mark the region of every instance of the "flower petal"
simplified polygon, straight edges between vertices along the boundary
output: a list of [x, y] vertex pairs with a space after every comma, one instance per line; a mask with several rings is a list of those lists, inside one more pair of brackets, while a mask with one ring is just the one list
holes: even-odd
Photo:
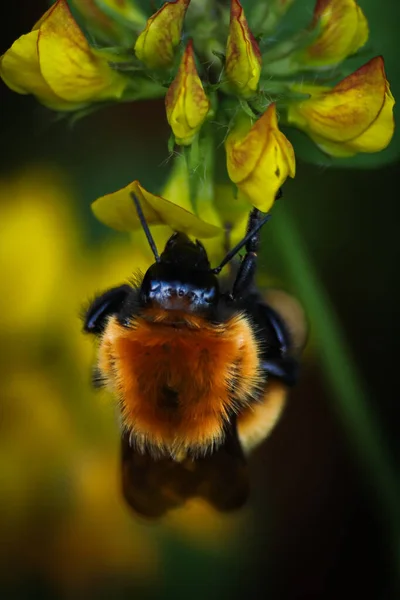
[[[315, 135], [336, 142], [346, 142], [362, 134], [375, 120], [383, 107], [387, 84], [382, 57], [376, 57], [344, 79], [331, 90], [321, 93], [311, 94], [311, 98], [298, 102], [292, 102], [288, 107], [288, 119], [289, 123], [307, 131], [311, 136]], [[311, 91], [311, 86], [305, 87], [300, 86], [296, 88], [300, 91]]]
[[41, 73], [39, 63], [37, 50], [38, 30], [33, 31], [20, 37], [0, 59], [0, 76], [9, 88], [18, 93], [23, 94], [34, 94], [44, 105], [57, 110], [74, 110], [80, 106], [80, 103], [73, 104], [66, 102], [56, 95], [46, 82]]
[[198, 238], [210, 238], [220, 234], [221, 229], [202, 220], [183, 208], [159, 196], [152, 194], [144, 189], [137, 180], [120, 190], [97, 199], [92, 205], [92, 209], [96, 217], [102, 222], [108, 226], [119, 231], [131, 231], [139, 229], [141, 225], [131, 195], [132, 191], [139, 198], [145, 218], [149, 225], [155, 225], [162, 224], [170, 226], [173, 230], [186, 233]]
[[359, 136], [342, 144], [329, 141], [323, 138], [313, 137], [314, 140], [321, 149], [328, 154], [338, 157], [347, 157], [352, 156], [360, 152], [368, 153], [379, 152], [388, 146], [393, 136], [394, 130], [393, 108], [395, 101], [388, 85], [383, 107], [377, 118], [368, 129]]
[[261, 71], [261, 54], [257, 43], [249, 27], [242, 7], [239, 0], [231, 0], [230, 28], [227, 43], [226, 53], [225, 74], [231, 85], [244, 96], [252, 95], [257, 89]]
[[128, 80], [110, 67], [104, 57], [96, 55], [89, 45], [84, 35], [73, 18], [66, 0], [58, 0], [48, 12], [47, 18], [40, 25], [38, 41], [38, 48], [39, 62], [42, 75], [55, 94], [64, 99], [76, 103], [88, 102], [116, 98], [120, 98], [127, 84]]
[[241, 193], [245, 195], [249, 202], [261, 210], [267, 212], [273, 204], [277, 192], [288, 176], [295, 177], [295, 158], [292, 146], [278, 127], [275, 103], [271, 104], [266, 111], [244, 136], [243, 120], [238, 129], [234, 128], [226, 140], [227, 168], [230, 179], [236, 184]]
[[190, 0], [176, 0], [172, 2], [166, 2], [153, 16], [148, 19], [145, 30], [139, 35], [135, 45], [135, 52], [137, 57], [149, 68], [161, 68], [170, 66], [174, 57], [174, 52], [176, 47], [180, 41], [183, 22]]
[[209, 111], [210, 103], [205, 93], [199, 76], [196, 67], [192, 42], [190, 41], [187, 46], [182, 58], [178, 72], [174, 80], [169, 87], [165, 100], [167, 119], [172, 129], [178, 144], [189, 145], [201, 127]]

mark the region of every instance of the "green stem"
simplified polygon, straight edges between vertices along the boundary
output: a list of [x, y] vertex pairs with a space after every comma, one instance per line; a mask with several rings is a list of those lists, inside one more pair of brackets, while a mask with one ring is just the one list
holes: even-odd
[[323, 372], [336, 400], [336, 407], [345, 429], [367, 478], [374, 485], [377, 499], [381, 504], [383, 519], [386, 519], [394, 547], [397, 574], [400, 575], [398, 559], [400, 558], [400, 488], [395, 471], [387, 454], [387, 447], [377, 419], [357, 371], [334, 309], [324, 288], [319, 280], [300, 234], [290, 215], [284, 210], [280, 210], [274, 225], [278, 248], [290, 278], [298, 290], [314, 328], [314, 333], [319, 343], [319, 358]]

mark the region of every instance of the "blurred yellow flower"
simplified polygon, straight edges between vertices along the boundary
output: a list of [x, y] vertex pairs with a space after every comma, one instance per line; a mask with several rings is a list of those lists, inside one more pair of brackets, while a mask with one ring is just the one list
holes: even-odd
[[368, 39], [369, 32], [367, 19], [355, 0], [317, 0], [314, 12], [314, 17], [312, 28], [320, 27], [321, 31], [317, 38], [306, 48], [293, 56], [294, 61], [302, 62], [308, 68], [317, 67], [328, 68], [341, 62], [364, 46]]
[[303, 101], [290, 103], [288, 107], [288, 123], [305, 131], [324, 152], [333, 156], [351, 156], [359, 152], [376, 152], [382, 150], [389, 144], [394, 132], [393, 107], [395, 103], [385, 73], [383, 57], [376, 57], [364, 65], [332, 88], [315, 88], [311, 85], [303, 84], [295, 87], [299, 92], [311, 94], [309, 98]]
[[135, 45], [135, 52], [137, 57], [149, 68], [161, 68], [170, 66], [173, 62], [175, 49], [178, 45], [180, 41], [184, 18], [189, 4], [191, 0], [174, 0], [176, 1], [166, 2], [153, 16], [148, 19], [145, 29], [141, 33], [138, 38]]
[[275, 199], [277, 192], [288, 176], [295, 177], [295, 158], [292, 146], [278, 127], [276, 107], [273, 102], [262, 116], [252, 125], [250, 118], [243, 114], [239, 118], [227, 138], [225, 144], [227, 159], [227, 168], [230, 179], [235, 183], [239, 190], [252, 205], [265, 212], [269, 211]]
[[233, 89], [241, 95], [245, 97], [253, 95], [257, 89], [260, 77], [262, 60], [260, 51], [257, 43], [249, 27], [242, 7], [239, 0], [231, 0], [230, 24], [226, 50], [225, 74]]
[[167, 118], [178, 144], [185, 145], [190, 145], [201, 127], [208, 113], [210, 107], [210, 103], [204, 91], [201, 81], [197, 72], [192, 42], [190, 41], [187, 45], [184, 53], [176, 76], [169, 88], [165, 98], [165, 102]]
[[[96, 292], [127, 281], [135, 270], [147, 268], [153, 260], [147, 246], [133, 246], [128, 236], [118, 236], [104, 244], [88, 245], [83, 238], [67, 179], [58, 171], [37, 167], [0, 181], [0, 217], [4, 230], [0, 240], [0, 249], [7, 258], [0, 263], [0, 278], [2, 282], [0, 341], [7, 350], [0, 364], [1, 398], [0, 475], [1, 531], [0, 562], [7, 565], [6, 577], [11, 587], [34, 576], [66, 596], [87, 597], [107, 580], [128, 582], [150, 591], [157, 585], [169, 541], [178, 539], [188, 550], [198, 544], [219, 550], [229, 540], [231, 548], [239, 540], [244, 518], [224, 518], [204, 506], [194, 510], [195, 501], [162, 522], [149, 526], [139, 520], [126, 504], [120, 491], [119, 432], [112, 398], [92, 390], [90, 373], [95, 351], [94, 343], [81, 333], [80, 308]], [[166, 189], [186, 202], [178, 192], [186, 174], [178, 163], [176, 177], [169, 181]], [[205, 527], [194, 527], [193, 519], [201, 519]]]
[[41, 103], [55, 110], [75, 110], [89, 103], [111, 99], [120, 99], [129, 81], [110, 67], [106, 57], [95, 52], [89, 45], [84, 35], [72, 16], [66, 0], [58, 0], [55, 4], [48, 10], [28, 34], [21, 36], [0, 59], [0, 76], [11, 89], [21, 94], [34, 94]]
[[120, 190], [97, 199], [92, 205], [92, 209], [96, 217], [102, 222], [112, 228], [121, 231], [133, 231], [142, 228], [131, 196], [133, 192], [140, 201], [144, 216], [149, 225], [168, 225], [172, 230], [182, 232], [200, 239], [213, 237], [219, 234], [220, 230], [217, 226], [207, 223], [192, 213], [178, 205], [160, 196], [154, 195], [143, 188], [137, 180]]

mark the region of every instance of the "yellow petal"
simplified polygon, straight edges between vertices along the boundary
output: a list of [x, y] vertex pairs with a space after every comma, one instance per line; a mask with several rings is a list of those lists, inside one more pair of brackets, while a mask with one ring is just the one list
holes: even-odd
[[257, 89], [261, 71], [261, 54], [257, 43], [247, 23], [242, 6], [238, 0], [231, 0], [231, 4], [230, 25], [226, 51], [225, 73], [228, 80], [234, 89], [244, 96], [252, 95]]
[[205, 93], [200, 79], [198, 75], [196, 67], [192, 42], [190, 41], [187, 46], [182, 58], [178, 72], [174, 80], [168, 90], [165, 100], [167, 119], [175, 136], [177, 143], [183, 145], [190, 145], [194, 137], [200, 129], [209, 111], [210, 103]]
[[176, 0], [173, 2], [166, 2], [153, 16], [148, 19], [145, 29], [139, 36], [135, 45], [135, 52], [137, 57], [149, 68], [161, 68], [170, 66], [174, 57], [174, 52], [176, 47], [180, 41], [183, 22], [190, 0]]
[[[311, 137], [314, 135], [335, 142], [346, 142], [360, 135], [370, 127], [381, 111], [384, 103], [387, 84], [382, 57], [376, 57], [343, 80], [331, 90], [327, 92], [312, 94], [311, 98], [298, 102], [291, 103], [288, 108], [288, 122], [306, 131]], [[298, 86], [298, 90], [302, 91], [302, 87]], [[310, 85], [306, 91], [310, 91]]]
[[295, 177], [295, 158], [292, 146], [278, 127], [275, 103], [271, 104], [263, 115], [255, 123], [245, 136], [244, 120], [236, 127], [232, 131], [226, 140], [227, 168], [230, 179], [236, 184], [241, 193], [245, 195], [250, 203], [266, 213], [273, 204], [277, 192], [288, 176]]
[[108, 226], [119, 231], [132, 231], [142, 228], [131, 195], [132, 191], [137, 196], [141, 204], [145, 218], [149, 225], [155, 225], [162, 224], [167, 225], [176, 231], [183, 232], [198, 238], [209, 238], [220, 234], [220, 228], [205, 222], [190, 212], [171, 202], [159, 196], [150, 193], [141, 186], [137, 180], [122, 189], [98, 199], [92, 204], [92, 209], [96, 217], [102, 222]]
[[37, 48], [38, 33], [37, 29], [20, 37], [4, 55], [0, 58], [0, 76], [9, 88], [18, 93], [23, 94], [33, 94], [47, 107], [57, 110], [75, 110], [83, 104], [67, 102], [56, 95], [46, 82], [41, 73], [39, 64]]
[[347, 157], [352, 156], [360, 152], [369, 153], [378, 152], [387, 147], [391, 140], [394, 132], [393, 108], [395, 101], [388, 85], [383, 107], [376, 119], [366, 131], [353, 139], [341, 144], [328, 141], [323, 138], [314, 138], [314, 140], [324, 152], [333, 156], [340, 157]]
[[84, 35], [73, 18], [66, 0], [58, 0], [48, 12], [47, 18], [40, 25], [38, 41], [38, 51], [40, 68], [43, 77], [54, 93], [65, 100], [77, 103], [96, 101], [114, 98], [120, 98], [127, 84], [128, 80], [109, 67], [104, 57], [98, 56], [90, 47]]
[[312, 27], [320, 26], [321, 32], [317, 39], [297, 57], [310, 67], [314, 66], [327, 67], [341, 62], [346, 58], [359, 50], [367, 41], [369, 32], [368, 23], [361, 9], [354, 0], [317, 0]]
[[394, 132], [394, 126], [393, 109], [395, 102], [394, 98], [390, 91], [388, 84], [384, 104], [377, 118], [366, 131], [346, 144], [347, 147], [355, 152], [378, 152], [387, 147], [391, 140]]

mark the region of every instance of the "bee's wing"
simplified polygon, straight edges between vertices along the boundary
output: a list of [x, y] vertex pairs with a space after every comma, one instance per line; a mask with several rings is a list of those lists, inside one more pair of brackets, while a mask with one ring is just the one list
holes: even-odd
[[125, 499], [135, 512], [147, 518], [160, 518], [171, 509], [181, 506], [188, 500], [195, 497], [201, 498], [220, 511], [227, 511], [239, 508], [246, 502], [249, 492], [249, 483], [246, 463], [237, 437], [236, 426], [227, 436], [224, 444], [211, 455], [193, 460], [188, 457], [179, 463], [168, 457], [156, 460], [148, 454], [140, 454], [130, 445], [128, 433], [122, 434], [122, 488]]

